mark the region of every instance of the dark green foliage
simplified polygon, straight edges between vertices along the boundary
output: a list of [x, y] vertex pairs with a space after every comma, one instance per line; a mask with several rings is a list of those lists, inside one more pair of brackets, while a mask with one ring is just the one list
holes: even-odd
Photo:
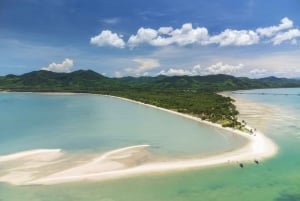
[[35, 71], [18, 76], [11, 74], [0, 78], [0, 90], [22, 91], [45, 92], [71, 92], [92, 93], [113, 95], [127, 98], [177, 111], [194, 115], [206, 120], [222, 124], [224, 126], [235, 127], [239, 128], [241, 125], [236, 119], [237, 111], [230, 98], [226, 98], [216, 94], [216, 92], [230, 90], [262, 88], [295, 87], [300, 87], [300, 80], [271, 77], [259, 79], [239, 78], [227, 75], [191, 76], [176, 76], [170, 77], [166, 76], [148, 77], [140, 77], [108, 78], [90, 70], [80, 70], [69, 73], [56, 73], [42, 70], [40, 71]]
[[228, 97], [224, 97], [214, 93], [208, 92], [204, 92], [178, 91], [170, 91], [166, 92], [156, 91], [120, 91], [118, 92], [112, 92], [111, 95], [119, 96], [149, 104], [180, 112], [190, 114], [198, 117], [202, 119], [221, 124], [227, 126], [235, 127], [238, 123], [235, 117], [238, 113], [235, 107], [232, 103], [232, 99]]
[[227, 75], [189, 76], [176, 76], [170, 77], [166, 76], [148, 77], [137, 77], [111, 78], [105, 77], [91, 70], [80, 70], [69, 73], [56, 73], [42, 70], [40, 71], [35, 71], [18, 76], [14, 75], [8, 75], [4, 77], [0, 77], [0, 89], [5, 90], [28, 91], [28, 90], [37, 91], [60, 91], [103, 92], [130, 90], [137, 90], [142, 91], [146, 90], [167, 91], [219, 92], [219, 91], [245, 89], [264, 88], [293, 87], [300, 87], [300, 81], [291, 79], [279, 78], [272, 77], [259, 79], [239, 78]]

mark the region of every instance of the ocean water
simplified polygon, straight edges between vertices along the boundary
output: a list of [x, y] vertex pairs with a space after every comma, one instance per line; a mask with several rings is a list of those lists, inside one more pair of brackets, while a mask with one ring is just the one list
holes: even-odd
[[[43, 148], [48, 148], [53, 149], [57, 148], [72, 152], [103, 152], [115, 149], [134, 145], [147, 144], [151, 145], [150, 150], [156, 153], [167, 155], [183, 155], [203, 154], [221, 152], [243, 144], [244, 140], [227, 134], [219, 130], [166, 112], [114, 98], [95, 95], [56, 95], [24, 93], [0, 93], [0, 131], [0, 155], [27, 150]], [[213, 146], [218, 141], [218, 147]]]
[[[143, 175], [119, 179], [97, 182], [81, 182], [48, 186], [26, 186], [18, 187], [5, 184], [0, 184], [0, 200], [10, 201], [29, 200], [35, 201], [40, 200], [46, 201], [50, 200], [65, 201], [69, 200], [110, 201], [154, 201], [158, 200], [187, 201], [197, 201], [201, 200], [208, 201], [222, 200], [235, 201], [239, 200], [248, 201], [256, 200], [269, 201], [300, 201], [300, 137], [300, 96], [294, 95], [274, 95], [274, 93], [281, 94], [300, 94], [300, 88], [297, 89], [255, 90], [245, 91], [247, 94], [233, 94], [233, 96], [244, 100], [263, 105], [255, 111], [256, 106], [251, 109], [251, 115], [245, 114], [241, 114], [249, 124], [257, 127], [278, 144], [279, 148], [279, 153], [271, 159], [261, 161], [258, 166], [251, 161], [247, 162], [243, 169], [238, 167], [238, 164], [233, 164], [220, 167], [201, 169], [197, 169], [175, 172]], [[260, 94], [248, 94], [253, 92], [266, 93], [272, 92], [272, 94], [258, 95]], [[132, 105], [135, 108], [140, 106]], [[180, 122], [185, 120], [179, 119]], [[262, 111], [264, 107], [266, 111]], [[253, 113], [257, 113], [254, 117]], [[3, 148], [2, 152], [6, 152]]]

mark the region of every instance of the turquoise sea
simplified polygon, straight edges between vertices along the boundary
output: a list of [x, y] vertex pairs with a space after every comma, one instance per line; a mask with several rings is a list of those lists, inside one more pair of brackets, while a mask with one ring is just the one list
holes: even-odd
[[[222, 152], [243, 144], [244, 140], [231, 135], [226, 134], [219, 129], [212, 128], [179, 116], [155, 109], [115, 98], [96, 95], [57, 95], [25, 93], [0, 93], [0, 131], [0, 155], [34, 149], [45, 148], [53, 149], [57, 148], [72, 152], [103, 152], [129, 146], [147, 144], [151, 145], [150, 149], [158, 154], [167, 155], [184, 156], [198, 154], [210, 154], [218, 152]], [[219, 146], [212, 146], [217, 142]]]
[[[221, 152], [242, 145], [243, 141], [218, 130], [187, 119], [157, 110], [107, 97], [88, 95], [51, 95], [8, 93], [1, 93], [0, 98], [0, 110], [1, 130], [0, 155], [36, 148], [61, 148], [70, 152], [104, 152], [112, 149], [139, 144], [152, 144], [151, 150], [154, 154], [175, 157]], [[269, 114], [258, 110], [256, 116], [244, 114], [243, 118], [250, 124], [262, 131], [277, 143], [280, 151], [275, 157], [261, 162], [257, 165], [250, 161], [246, 163], [243, 169], [234, 164], [206, 169], [197, 169], [166, 173], [161, 173], [142, 175], [119, 179], [97, 182], [82, 182], [44, 186], [13, 186], [8, 184], [0, 183], [0, 201], [26, 201], [49, 200], [65, 201], [70, 200], [113, 201], [196, 200], [231, 200], [296, 201], [300, 200], [300, 98], [300, 88], [297, 89], [272, 89], [243, 91], [244, 94], [232, 94], [238, 98], [267, 106], [275, 113]], [[251, 114], [256, 112], [253, 108]]]

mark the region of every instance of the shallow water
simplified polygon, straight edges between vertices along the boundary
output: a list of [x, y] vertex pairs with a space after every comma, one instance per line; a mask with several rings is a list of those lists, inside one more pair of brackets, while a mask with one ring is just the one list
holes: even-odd
[[[236, 97], [265, 104], [275, 109], [277, 117], [275, 120], [269, 114], [259, 111], [256, 112], [260, 114], [255, 118], [246, 119], [247, 122], [252, 123], [259, 122], [261, 126], [257, 128], [264, 132], [278, 144], [279, 148], [279, 154], [272, 158], [261, 162], [258, 166], [251, 161], [245, 164], [245, 168], [239, 168], [237, 164], [232, 164], [227, 166], [204, 169], [198, 169], [185, 171], [137, 176], [123, 179], [97, 182], [63, 184], [50, 186], [36, 186], [16, 187], [5, 184], [0, 184], [0, 200], [7, 200], [11, 201], [28, 200], [36, 201], [39, 200], [48, 201], [52, 200], [65, 201], [69, 200], [110, 201], [144, 201], [169, 200], [176, 201], [223, 200], [234, 201], [241, 200], [245, 201], [249, 200], [280, 201], [296, 201], [300, 200], [300, 176], [299, 172], [300, 166], [300, 137], [299, 139], [300, 112], [299, 108], [300, 104], [299, 97], [295, 96], [286, 96], [274, 99], [273, 96], [240, 95], [236, 94]], [[286, 92], [290, 90], [294, 90], [300, 93], [300, 89], [280, 89], [280, 92]]]
[[[94, 95], [53, 95], [22, 93], [0, 93], [0, 131], [0, 155], [38, 148], [57, 148], [72, 152], [102, 152], [129, 146], [143, 144], [150, 144], [152, 152], [168, 155], [205, 154], [224, 151], [243, 144], [244, 140], [225, 134], [217, 129], [162, 111], [114, 98]], [[216, 147], [216, 141], [219, 145]]]

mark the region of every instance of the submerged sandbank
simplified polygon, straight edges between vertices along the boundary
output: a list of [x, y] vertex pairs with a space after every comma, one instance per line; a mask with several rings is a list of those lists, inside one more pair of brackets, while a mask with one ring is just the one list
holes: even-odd
[[180, 161], [176, 161], [153, 163], [145, 164], [133, 167], [126, 167], [110, 171], [102, 171], [90, 173], [91, 169], [94, 171], [95, 169], [100, 167], [106, 163], [100, 163], [98, 167], [93, 167], [93, 163], [92, 160], [90, 163], [84, 164], [75, 168], [75, 169], [80, 171], [72, 171], [72, 169], [61, 172], [33, 181], [26, 183], [29, 184], [52, 184], [70, 182], [80, 181], [85, 180], [99, 180], [115, 178], [145, 173], [159, 172], [180, 170], [192, 168], [208, 167], [211, 166], [247, 161], [260, 160], [264, 158], [269, 157], [275, 154], [277, 149], [273, 142], [260, 133], [256, 133], [256, 136], [251, 136], [247, 134], [239, 133], [248, 139], [249, 139], [249, 143], [245, 147], [229, 152], [221, 154], [214, 156], [197, 159], [186, 160]]
[[48, 156], [44, 158], [47, 159], [48, 159], [50, 155], [52, 159], [52, 157], [57, 157], [62, 154], [60, 149], [35, 149], [37, 150], [33, 150], [18, 152], [19, 153], [10, 154], [2, 156], [0, 154], [0, 162], [5, 162], [13, 160], [16, 160], [28, 157], [33, 157], [38, 158], [36, 157], [43, 158], [45, 157], [43, 156]]
[[[273, 156], [277, 151], [277, 146], [269, 139], [260, 132], [258, 131], [251, 135], [231, 128], [224, 128], [220, 125], [205, 121], [204, 121], [199, 118], [158, 107], [123, 98], [113, 97], [150, 107], [174, 114], [229, 131], [237, 135], [244, 137], [248, 141], [245, 146], [234, 150], [213, 156], [177, 161], [173, 161], [146, 163], [143, 162], [144, 158], [147, 157], [147, 152], [146, 148], [150, 145], [138, 145], [114, 150], [103, 154], [90, 160], [62, 170], [57, 171], [51, 174], [39, 176], [35, 176], [35, 171], [39, 171], [39, 169], [34, 169], [34, 171], [27, 171], [30, 169], [30, 165], [22, 169], [23, 179], [20, 180], [20, 171], [11, 171], [7, 174], [3, 176], [0, 175], [0, 181], [8, 182], [14, 184], [19, 184], [23, 185], [30, 184], [51, 184], [89, 180], [99, 180], [123, 177], [137, 174], [157, 172], [181, 170], [184, 169], [206, 167], [237, 162], [259, 160]], [[7, 158], [22, 159], [22, 154], [14, 154]], [[48, 160], [49, 164], [56, 162], [57, 158]], [[45, 158], [49, 152], [44, 152]], [[34, 154], [30, 156], [34, 160]]]

